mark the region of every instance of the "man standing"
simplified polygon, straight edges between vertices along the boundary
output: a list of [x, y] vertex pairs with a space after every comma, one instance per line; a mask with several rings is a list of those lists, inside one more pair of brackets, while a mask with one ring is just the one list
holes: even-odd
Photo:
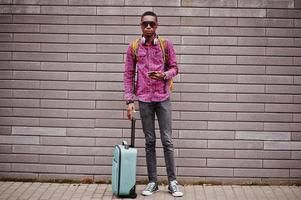
[[143, 195], [148, 196], [158, 191], [156, 155], [155, 115], [157, 116], [160, 130], [160, 135], [163, 147], [165, 161], [169, 184], [168, 190], [174, 197], [179, 197], [184, 195], [179, 189], [177, 184], [175, 172], [174, 151], [172, 139], [172, 125], [170, 95], [169, 83], [172, 78], [178, 74], [178, 68], [176, 60], [176, 55], [171, 42], [161, 38], [155, 33], [158, 25], [157, 15], [151, 11], [146, 11], [141, 17], [141, 23], [142, 37], [136, 40], [128, 47], [124, 76], [125, 96], [127, 107], [127, 117], [131, 120], [135, 110], [134, 99], [134, 95], [138, 98], [143, 131], [145, 135], [145, 144], [147, 168], [149, 182], [147, 186], [142, 192]]

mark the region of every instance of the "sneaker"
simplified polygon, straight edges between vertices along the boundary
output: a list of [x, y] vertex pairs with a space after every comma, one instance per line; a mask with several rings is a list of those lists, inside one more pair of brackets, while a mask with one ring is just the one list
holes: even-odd
[[179, 183], [175, 180], [173, 181], [171, 181], [168, 187], [169, 192], [175, 197], [181, 197], [183, 196], [183, 192], [180, 191], [177, 184]]
[[149, 196], [153, 194], [153, 193], [158, 191], [159, 190], [158, 187], [157, 183], [153, 182], [150, 182], [142, 192], [142, 195], [147, 196]]

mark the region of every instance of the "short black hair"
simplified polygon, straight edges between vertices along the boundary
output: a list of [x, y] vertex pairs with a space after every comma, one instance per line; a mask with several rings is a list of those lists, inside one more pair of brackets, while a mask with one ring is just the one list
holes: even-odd
[[156, 20], [156, 23], [158, 21], [157, 16], [153, 11], [148, 11], [144, 12], [141, 16], [141, 22], [144, 16], [154, 16]]

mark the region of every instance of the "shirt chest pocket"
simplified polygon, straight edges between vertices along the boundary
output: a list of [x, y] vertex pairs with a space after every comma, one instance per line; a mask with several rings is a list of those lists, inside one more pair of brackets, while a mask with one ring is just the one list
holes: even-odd
[[164, 64], [163, 55], [162, 51], [159, 49], [155, 51], [154, 51], [152, 55], [152, 62], [157, 65], [162, 65]]
[[138, 62], [141, 66], [141, 63], [143, 65], [147, 62], [146, 57], [146, 52], [144, 51], [138, 51], [137, 60], [138, 58]]

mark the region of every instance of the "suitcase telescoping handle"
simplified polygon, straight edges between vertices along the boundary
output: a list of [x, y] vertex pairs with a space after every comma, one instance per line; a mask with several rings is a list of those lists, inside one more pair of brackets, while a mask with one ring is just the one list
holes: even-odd
[[136, 119], [133, 117], [131, 121], [131, 143], [130, 147], [135, 147], [135, 125]]

